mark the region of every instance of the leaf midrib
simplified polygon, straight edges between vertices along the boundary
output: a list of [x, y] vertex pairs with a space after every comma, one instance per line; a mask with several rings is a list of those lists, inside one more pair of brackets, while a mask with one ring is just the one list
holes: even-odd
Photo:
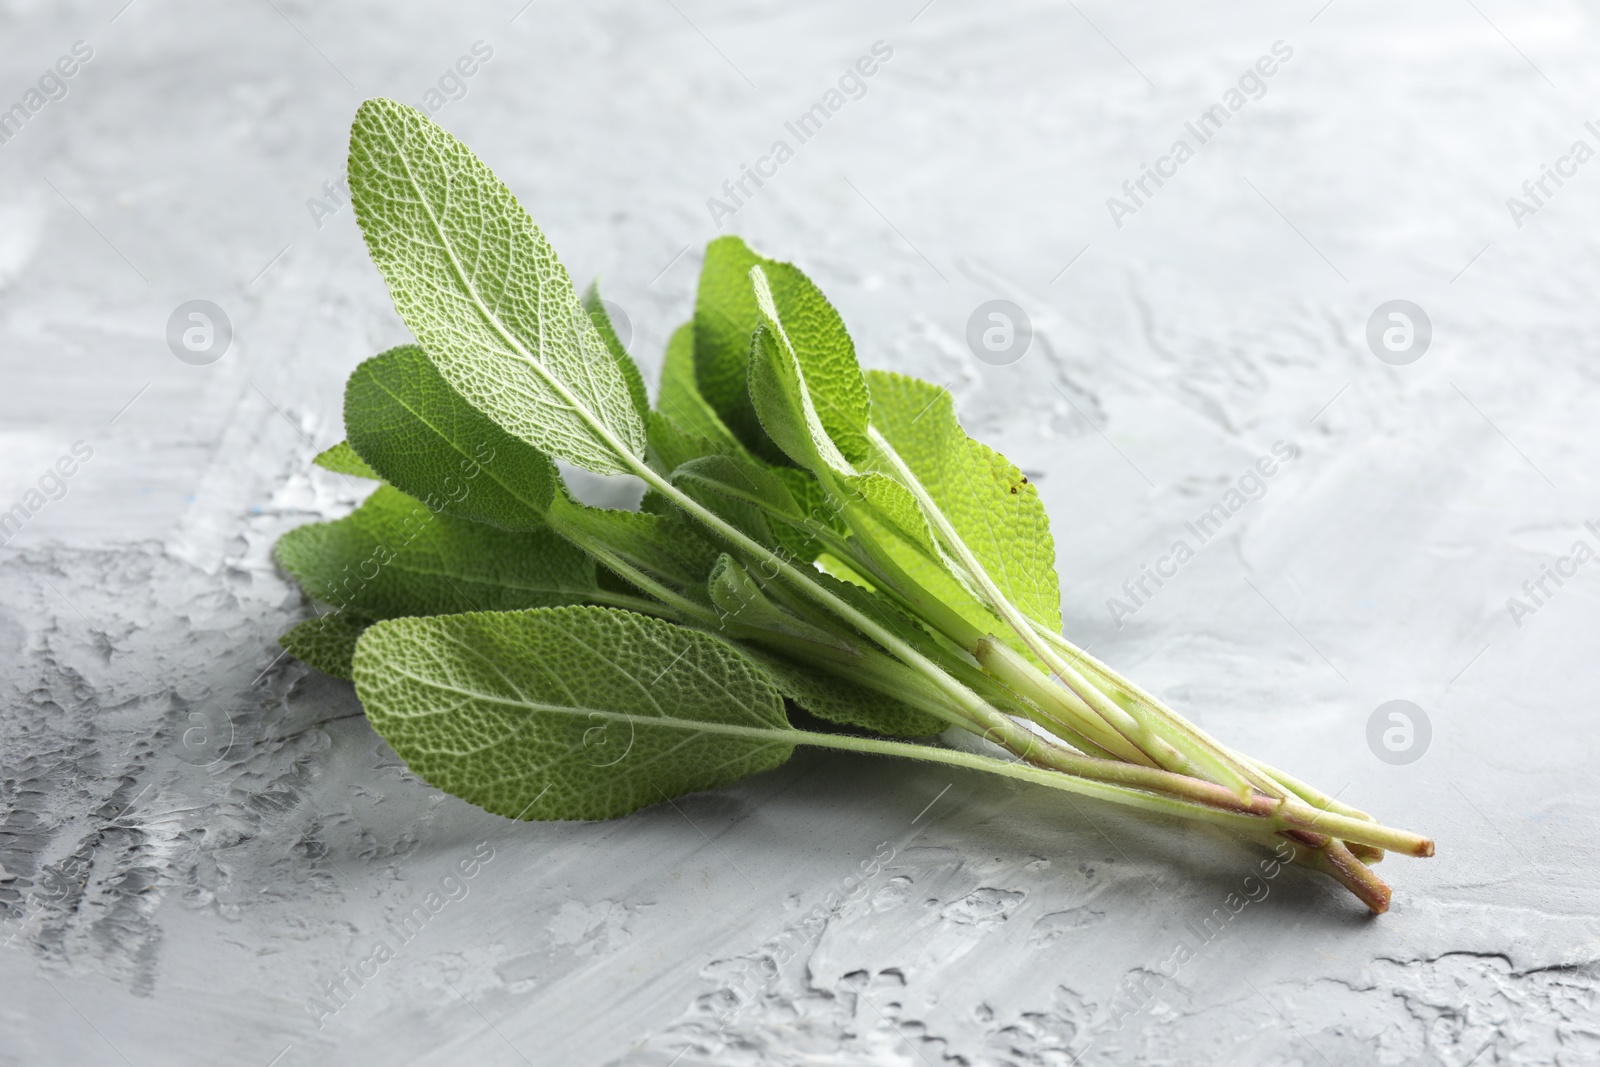
[[804, 733], [789, 727], [750, 727], [697, 720], [686, 720], [673, 716], [647, 716], [579, 705], [558, 705], [501, 696], [464, 688], [421, 676], [399, 667], [389, 667], [386, 672], [426, 687], [454, 694], [466, 698], [537, 713], [542, 712], [591, 719], [598, 717], [614, 722], [727, 736], [768, 740], [781, 739], [798, 744]]

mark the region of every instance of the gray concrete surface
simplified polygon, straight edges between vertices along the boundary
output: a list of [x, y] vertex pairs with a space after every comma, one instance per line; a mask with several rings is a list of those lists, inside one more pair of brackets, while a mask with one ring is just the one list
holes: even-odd
[[[0, 106], [22, 103], [28, 119], [0, 148], [0, 509], [22, 502], [28, 519], [0, 550], [0, 1063], [9, 1064], [1190, 1064], [1579, 1064], [1600, 1061], [1594, 709], [1598, 585], [1591, 562], [1513, 615], [1506, 600], [1599, 536], [1596, 303], [1600, 162], [1562, 162], [1578, 140], [1598, 149], [1595, 7], [1574, 2], [1010, 3], [409, 3], [0, 1]], [[417, 102], [480, 40], [493, 54], [437, 113], [516, 189], [581, 281], [602, 274], [649, 368], [691, 305], [699, 249], [721, 226], [810, 270], [845, 313], [866, 361], [949, 383], [970, 426], [1029, 470], [1052, 510], [1071, 632], [1228, 740], [1440, 843], [1434, 861], [1387, 860], [1396, 905], [1376, 921], [1331, 885], [1290, 870], [1207, 941], [1195, 927], [1241, 888], [1260, 856], [1231, 839], [934, 769], [805, 752], [777, 772], [607, 824], [508, 824], [425, 787], [366, 726], [349, 688], [278, 657], [275, 636], [308, 609], [268, 557], [281, 530], [349, 509], [356, 490], [307, 462], [340, 435], [340, 384], [357, 360], [404, 337], [336, 187], [353, 108], [369, 94]], [[714, 220], [706, 204], [880, 40], [893, 56], [733, 217]], [[1107, 608], [1279, 440], [1298, 453], [1130, 618]], [[1278, 42], [1292, 52], [1196, 154], [1116, 221], [1107, 205]], [[1024, 307], [1036, 334], [1008, 366], [976, 360], [965, 339], [970, 312], [995, 297]], [[1368, 349], [1368, 317], [1393, 298], [1423, 307], [1434, 333], [1420, 360], [1390, 366]], [[164, 336], [174, 308], [213, 300], [234, 329], [227, 354], [204, 366], [177, 360]], [[1366, 740], [1375, 708], [1412, 700], [1432, 726], [1422, 758], [1396, 764]], [[475, 872], [389, 960], [368, 964], [373, 946], [468, 857]], [[81, 40], [93, 55], [68, 78], [39, 80]], [[1547, 165], [1569, 172], [1533, 199], [1521, 189]]]

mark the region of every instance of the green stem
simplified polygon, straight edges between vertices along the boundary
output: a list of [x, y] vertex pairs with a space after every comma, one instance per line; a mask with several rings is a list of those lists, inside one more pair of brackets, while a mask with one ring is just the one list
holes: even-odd
[[[1234, 808], [1219, 807], [1205, 801], [1158, 794], [1120, 781], [1090, 779], [1063, 772], [955, 750], [882, 739], [797, 731], [799, 743], [842, 750], [904, 757], [987, 772], [1064, 791], [1162, 813], [1199, 819], [1258, 835], [1276, 829], [1271, 813], [1253, 814]], [[1225, 804], [1240, 804], [1231, 792], [1213, 783], [1187, 779], [1206, 790], [1194, 790], [1192, 795]], [[1179, 778], [1183, 777], [1166, 772], [1113, 763], [1124, 771]]]
[[[1023, 697], [1002, 681], [998, 687], [1006, 694], [1000, 699], [979, 684], [986, 681], [993, 685], [997, 679], [978, 670], [970, 673], [954, 669], [958, 665], [946, 662], [940, 665], [983, 696], [989, 704], [1028, 718], [1089, 756], [1124, 759], [1154, 767], [1154, 761], [1110, 728], [1069, 690], [1043, 682], [1031, 665], [1026, 665], [1030, 683], [1036, 679], [1050, 691], [1040, 695], [1036, 690]], [[900, 607], [926, 622], [956, 646], [973, 656], [989, 638], [914, 579], [869, 535], [845, 539], [832, 530], [812, 530], [813, 535], [836, 556], [863, 572]], [[860, 527], [859, 508], [847, 502], [840, 509], [854, 529]], [[835, 489], [834, 496], [849, 500]]]
[[1029, 752], [1038, 739], [1014, 720], [992, 708], [983, 699], [897, 635], [821, 586], [794, 566], [686, 495], [628, 448], [597, 415], [539, 360], [535, 359], [472, 292], [486, 323], [517, 350], [547, 385], [571, 408], [613, 455], [636, 476], [754, 562], [772, 565], [796, 588], [850, 624], [939, 687], [970, 723], [967, 727], [1016, 751]]
[[1339, 841], [1331, 839], [1324, 844], [1314, 848], [1298, 842], [1293, 862], [1333, 878], [1352, 892], [1377, 915], [1388, 911], [1391, 895], [1389, 887], [1356, 856], [1352, 850]]
[[[881, 746], [897, 746], [892, 751], [935, 761], [950, 762], [1034, 781], [1050, 782], [1064, 774], [1084, 781], [1154, 793], [1211, 809], [1234, 811], [1258, 818], [1270, 816], [1275, 809], [1263, 797], [1244, 805], [1230, 791], [1213, 783], [1154, 768], [1071, 753], [1010, 723], [1010, 729], [1001, 732], [998, 739], [1038, 766], [1035, 773], [1021, 775], [1005, 770], [1018, 765], [987, 757], [898, 742], [808, 734], [808, 738], [828, 737], [827, 746], [863, 751], [890, 751]], [[807, 645], [813, 665], [850, 679], [865, 687], [901, 699], [948, 722], [971, 730], [971, 725], [938, 687], [918, 672], [870, 648], [854, 654], [830, 647]], [[718, 614], [683, 598], [600, 543], [583, 536], [585, 550], [644, 590], [678, 601], [685, 616], [713, 630], [721, 628]], [[770, 639], [776, 651], [793, 651], [795, 642], [741, 625], [742, 636], [755, 640]]]
[[1034, 621], [1034, 631], [1062, 652], [1074, 658], [1101, 684], [1118, 690], [1147, 715], [1166, 724], [1164, 732], [1169, 736], [1175, 733], [1187, 737], [1192, 747], [1205, 749], [1213, 760], [1228, 763], [1236, 774], [1270, 796], [1283, 797], [1288, 792], [1261, 768], [1242, 758], [1216, 741], [1207, 733], [1135, 683], [1067, 639]]
[[[1263, 765], [1254, 765], [1225, 749], [1202, 731], [1130, 681], [1089, 655], [1073, 648], [1091, 670], [1109, 683], [1123, 688], [1136, 698], [1148, 702], [1153, 709], [1169, 715], [1174, 723], [1246, 765], [1251, 772], [1250, 777], [1266, 787], [1263, 791], [1282, 799], [1280, 811], [1287, 826], [1326, 834], [1352, 844], [1397, 851], [1416, 856], [1432, 856], [1434, 843], [1423, 836], [1384, 827], [1376, 834], [1370, 829], [1379, 826], [1370, 815], [1334, 802], [1332, 798], [1296, 780], [1279, 785], [1285, 777]], [[1058, 634], [1058, 639], [1069, 648], [1074, 647]]]
[[923, 674], [870, 646], [849, 651], [820, 643], [801, 643], [790, 636], [741, 625], [736, 618], [733, 623], [741, 638], [763, 646], [777, 654], [801, 661], [813, 668], [895, 699], [934, 716], [950, 725], [975, 733], [971, 720], [960, 708], [952, 703], [943, 689], [933, 684]]
[[1346, 842], [1357, 843], [1422, 858], [1431, 857], [1436, 849], [1432, 840], [1410, 832], [1391, 828], [1378, 823], [1328, 812], [1320, 811], [1292, 798], [1278, 802], [1278, 816], [1285, 828], [1305, 830], [1326, 834]]
[[785, 578], [819, 603], [852, 624], [903, 661], [946, 689], [953, 702], [979, 729], [1004, 731], [1017, 725], [990, 707], [970, 690], [956, 682], [910, 645], [800, 572], [797, 568], [690, 498], [643, 460], [585, 403], [514, 335], [484, 302], [433, 215], [432, 206], [424, 205], [442, 241], [459, 282], [471, 296], [485, 325], [520, 355], [530, 368], [587, 427], [621, 465], [754, 561], [774, 564]]
[[1310, 785], [1276, 768], [1230, 749], [1236, 758], [1247, 765], [1251, 765], [1272, 778], [1316, 808], [1367, 821], [1377, 821], [1373, 816], [1348, 804], [1343, 803]]
[[[905, 757], [985, 772], [1132, 807], [1213, 823], [1257, 837], [1276, 828], [1272, 815], [1242, 814], [1187, 800], [1154, 794], [1120, 784], [1090, 780], [968, 753], [895, 741], [802, 732], [801, 743], [853, 752]], [[1390, 888], [1340, 842], [1332, 839], [1314, 848], [1292, 830], [1288, 834], [1295, 846], [1293, 862], [1338, 880], [1376, 914], [1388, 910]], [[1232, 794], [1218, 787], [1212, 788], [1231, 798]]]
[[[1249, 805], [1249, 798], [1203, 780], [1179, 774], [1073, 754], [1046, 741], [996, 709], [905, 640], [799, 571], [791, 562], [766, 548], [685, 494], [664, 477], [623, 450], [618, 454], [628, 457], [636, 475], [758, 566], [772, 566], [791, 586], [847, 622], [932, 683], [968, 721], [960, 724], [1026, 759], [1038, 760], [1067, 773], [1094, 775], [1097, 788], [1112, 788], [1112, 782], [1138, 782], [1141, 786], [1191, 797], [1203, 805]], [[897, 744], [872, 740], [873, 744]]]
[[[1130, 701], [1143, 702], [1155, 714], [1165, 716], [1175, 728], [1186, 731], [1200, 743], [1213, 747], [1219, 754], [1234, 761], [1242, 773], [1266, 795], [1279, 798], [1295, 795], [1321, 811], [1328, 811], [1366, 821], [1376, 821], [1367, 813], [1345, 804], [1284, 772], [1222, 745], [1205, 732], [1132, 681], [1089, 654], [1078, 649], [1064, 637], [1039, 627], [1041, 633], [1085, 662], [1091, 676], [1112, 689], [1114, 700], [1119, 694]], [[1301, 842], [1302, 850], [1323, 853], [1302, 864], [1338, 879], [1378, 912], [1387, 907], [1387, 887], [1363, 865], [1381, 861], [1385, 855], [1382, 849], [1358, 842], [1343, 844], [1324, 835], [1313, 835], [1317, 840]], [[1329, 851], [1335, 844], [1348, 853], [1336, 855]], [[1382, 888], [1381, 907], [1374, 886]], [[1352, 862], [1360, 869], [1358, 873], [1350, 874]]]
[[1163, 766], [1182, 772], [1197, 766], [1242, 797], [1250, 795], [1250, 783], [1228, 761], [1217, 758], [1211, 751], [1181, 735], [1161, 730], [1160, 718], [1120, 707], [1086, 679], [1039, 636], [1034, 623], [1007, 598], [904, 460], [876, 428], [868, 427], [869, 438], [882, 459], [917, 500], [939, 536], [997, 614], [1044, 664], [1115, 730]]
[[655, 597], [680, 615], [715, 627], [718, 617], [713, 610], [690, 599], [658, 580], [579, 526], [562, 520], [557, 512], [552, 511], [546, 519], [556, 533], [591, 556], [628, 582]]
[[[677, 489], [670, 482], [624, 450], [618, 453], [631, 459], [637, 476], [755, 562], [773, 565], [793, 586], [833, 612], [942, 689], [962, 713], [968, 716], [985, 736], [1027, 759], [1046, 747], [1046, 741], [994, 708], [897, 635], [803, 574], [791, 562], [778, 556]], [[1343, 839], [1416, 855], [1432, 855], [1432, 842], [1416, 835], [1312, 809], [1297, 801], [1278, 801], [1277, 829], [1294, 828], [1325, 832]], [[1172, 777], [1204, 786], [1214, 784], [1172, 773]], [[1247, 788], [1244, 797], [1231, 790], [1238, 803], [1251, 803]], [[1058, 749], [1068, 759], [1090, 759], [1071, 756]], [[1150, 769], [1129, 767], [1134, 772]]]
[[968, 688], [955, 680], [930, 659], [899, 636], [837, 596], [797, 568], [793, 563], [767, 548], [701, 505], [618, 444], [619, 456], [627, 459], [638, 477], [760, 567], [771, 567], [793, 587], [854, 627], [907, 665], [920, 672], [941, 689], [981, 733], [1005, 737], [1022, 728], [994, 709]]
[[[834, 553], [866, 573], [896, 603], [934, 628], [954, 645], [976, 657], [990, 637], [911, 577], [874, 537], [860, 532], [864, 524], [859, 506], [821, 473], [817, 474], [834, 498], [844, 501], [839, 510], [858, 535], [846, 541], [831, 530], [818, 537]], [[1025, 684], [1029, 691], [1021, 700], [1018, 712], [1089, 755], [1121, 758], [1147, 766], [1157, 765], [1138, 746], [1109, 726], [1071, 690], [1047, 684], [1025, 660]], [[1013, 681], [1001, 682], [1012, 691], [1019, 688]], [[970, 677], [964, 683], [977, 689]]]
[[941, 687], [935, 686], [921, 673], [872, 648], [864, 646], [854, 652], [808, 643], [804, 647], [791, 635], [776, 634], [741, 624], [739, 620], [689, 599], [627, 559], [583, 527], [563, 521], [553, 512], [549, 521], [556, 532], [632, 584], [662, 601], [662, 605], [616, 594], [614, 606], [677, 616], [678, 621], [696, 624], [708, 633], [725, 637], [730, 623], [742, 638], [765, 645], [780, 654], [795, 655], [814, 666], [930, 713], [948, 724], [971, 730], [972, 720], [951, 702]]
[[801, 743], [858, 751], [903, 756], [988, 771], [1025, 781], [1172, 814], [1189, 815], [1257, 834], [1303, 830], [1424, 857], [1433, 855], [1433, 842], [1418, 835], [1360, 820], [1319, 812], [1292, 801], [1285, 802], [1259, 796], [1243, 802], [1222, 785], [1161, 770], [1071, 755], [1061, 749], [1041, 745], [1032, 757], [1049, 766], [1031, 766], [958, 751], [874, 738], [802, 733]]
[[[775, 565], [784, 578], [942, 688], [953, 702], [979, 728], [1014, 750], [1032, 751], [1039, 740], [1013, 720], [990, 707], [981, 698], [895, 634], [819, 585], [799, 570], [681, 492], [636, 455], [565, 385], [511, 335], [480, 300], [478, 305], [487, 322], [509, 342], [563, 401], [584, 421], [613, 456], [637, 476], [749, 558]], [[1226, 821], [1243, 819], [1255, 825], [1256, 816], [1240, 816], [1103, 783], [1089, 782], [1008, 764], [1010, 776], [1041, 782], [1109, 798], [1125, 795], [1124, 802], [1181, 814], [1191, 808], [1206, 813], [1197, 817]], [[1347, 825], [1331, 831], [1344, 839], [1419, 855], [1432, 854], [1431, 841], [1343, 816], [1320, 813], [1300, 805], [1303, 812], [1293, 811], [1299, 828], [1319, 830], [1318, 820]], [[899, 745], [853, 737], [857, 745]], [[843, 748], [832, 735], [807, 735], [828, 740], [821, 743]], [[972, 766], [959, 758], [943, 761]], [[1110, 708], [1116, 707], [1095, 691]]]
[[1067, 718], [1056, 705], [1037, 703], [1015, 691], [979, 669], [971, 668], [969, 677], [967, 671], [959, 671], [956, 676], [980, 694], [993, 706], [1011, 715], [1024, 718], [1041, 726], [1055, 737], [1069, 744], [1085, 755], [1099, 759], [1115, 761], [1121, 758], [1079, 731], [1075, 726], [1080, 720]]
[[1118, 758], [1143, 766], [1157, 766], [1156, 761], [1118, 732], [1114, 730], [1070, 689], [1056, 684], [1015, 651], [999, 640], [986, 638], [979, 642], [976, 652], [977, 661], [1000, 681], [1042, 706], [1058, 709], [1075, 727]]
[[[922, 619], [959, 647], [971, 652], [984, 633], [914, 579], [882, 547], [874, 537], [858, 535], [847, 541], [830, 532], [831, 537], [821, 538], [832, 552], [866, 572], [883, 591], [910, 613]], [[842, 501], [840, 512], [853, 530], [860, 530], [864, 524], [860, 506], [833, 484], [828, 484], [831, 495]], [[826, 484], [833, 481], [818, 475]]]

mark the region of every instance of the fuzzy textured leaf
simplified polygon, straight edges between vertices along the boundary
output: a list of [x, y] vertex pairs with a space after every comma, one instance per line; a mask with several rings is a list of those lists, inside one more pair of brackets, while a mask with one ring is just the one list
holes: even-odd
[[674, 472], [674, 482], [680, 486], [695, 484], [759, 508], [773, 517], [794, 523], [803, 522], [805, 518], [786, 483], [772, 471], [755, 463], [730, 456], [717, 455], [695, 459], [679, 466]]
[[[902, 701], [906, 686], [918, 681], [913, 673], [882, 654], [853, 630], [839, 628], [807, 602], [791, 599], [784, 605], [771, 595], [782, 590], [781, 585], [763, 589], [744, 566], [723, 555], [708, 585], [711, 601], [723, 614], [723, 632], [745, 638], [738, 648], [761, 664], [784, 695], [819, 718], [889, 736], [916, 737], [939, 733], [949, 724]], [[857, 607], [915, 644], [925, 645], [928, 636], [880, 599], [860, 589], [844, 594]], [[867, 674], [876, 679], [877, 689], [869, 687]]]
[[557, 608], [511, 613], [482, 613], [378, 623], [361, 636], [354, 659], [355, 686], [373, 726], [420, 777], [439, 788], [505, 817], [543, 820], [612, 818], [676, 796], [719, 786], [779, 765], [789, 758], [798, 735], [787, 722], [779, 692], [752, 662], [709, 635], [623, 611], [600, 608]]
[[1053, 541], [1046, 512], [1035, 487], [1004, 456], [965, 435], [956, 416], [953, 399], [946, 389], [902, 375], [877, 371], [868, 374], [873, 404], [873, 422], [918, 480], [1007, 599], [1032, 618], [1056, 632], [1061, 628], [1060, 598]]
[[680, 587], [699, 587], [703, 584], [717, 560], [719, 550], [674, 510], [663, 513], [596, 508], [559, 497], [551, 513], [553, 526], [577, 545], [600, 545], [634, 566]]
[[915, 708], [894, 697], [865, 688], [860, 682], [844, 679], [814, 665], [802, 664], [769, 649], [757, 646], [741, 646], [741, 651], [761, 665], [773, 682], [785, 696], [816, 717], [836, 724], [854, 727], [889, 737], [925, 737], [940, 733], [950, 726], [944, 720]]
[[646, 432], [627, 380], [546, 239], [507, 188], [466, 146], [415, 109], [384, 98], [363, 102], [352, 127], [348, 170], [354, 208], [371, 256], [385, 278], [398, 313], [446, 379], [463, 397], [510, 433], [545, 453], [599, 473], [629, 473], [626, 456], [642, 456]]
[[847, 475], [855, 473], [855, 467], [839, 450], [823, 427], [792, 348], [775, 331], [762, 324], [753, 335], [748, 371], [748, 394], [766, 432], [787, 457], [800, 466], [819, 474]]
[[822, 549], [815, 535], [817, 529], [832, 529], [833, 512], [825, 497], [806, 494], [813, 507], [803, 510], [790, 487], [816, 483], [812, 475], [793, 468], [768, 468], [753, 460], [730, 455], [714, 455], [692, 459], [678, 466], [673, 473], [673, 482], [697, 499], [705, 501], [709, 492], [757, 509], [766, 517], [771, 532], [792, 557], [810, 562]]
[[686, 429], [660, 411], [652, 411], [648, 418], [648, 442], [650, 461], [654, 469], [664, 475], [669, 475], [680, 465], [704, 457], [723, 454], [726, 448]]
[[[749, 386], [750, 396], [772, 439], [800, 466], [812, 472], [866, 514], [857, 516], [874, 526], [868, 533], [881, 529], [937, 562], [940, 556], [927, 521], [911, 492], [889, 476], [871, 471], [860, 471], [838, 448], [822, 422], [799, 360], [775, 319], [759, 328], [752, 343]], [[763, 287], [756, 271], [756, 286], [759, 294]], [[770, 310], [770, 300], [761, 302]]]
[[359, 636], [372, 623], [371, 619], [340, 611], [308, 619], [294, 626], [279, 637], [279, 645], [297, 659], [324, 673], [347, 680], [351, 678], [353, 653]]
[[362, 362], [352, 374], [346, 386], [344, 417], [350, 443], [386, 481], [438, 511], [509, 530], [540, 529], [561, 480], [554, 464], [545, 454], [506, 432], [453, 389], [418, 345], [403, 345]]
[[320, 453], [313, 460], [314, 464], [332, 472], [381, 481], [381, 476], [375, 471], [361, 458], [347, 441], [342, 441]]
[[761, 631], [763, 640], [774, 641], [794, 646], [811, 645], [849, 653], [861, 644], [855, 635], [817, 625], [788, 610], [772, 600], [744, 566], [723, 554], [708, 581], [708, 590], [712, 602], [723, 615], [724, 620], [754, 631]]
[[582, 303], [588, 313], [613, 360], [624, 377], [635, 409], [641, 419], [645, 418], [650, 410], [646, 386], [641, 371], [626, 349], [615, 329], [605, 304], [600, 295], [598, 280], [594, 280], [583, 294]]
[[[812, 389], [820, 423], [844, 455], [856, 461], [866, 458], [869, 399], [851, 340], [839, 314], [798, 267], [760, 256], [735, 236], [716, 239], [708, 247], [697, 297], [695, 324], [695, 368], [700, 391], [725, 422], [752, 451], [769, 462], [782, 462], [784, 456], [775, 453], [746, 391], [752, 338], [759, 325], [781, 319], [788, 331], [786, 336]], [[759, 274], [764, 293], [751, 283]]]
[[377, 619], [489, 609], [509, 609], [583, 602], [598, 595], [594, 564], [587, 556], [548, 530], [515, 533], [433, 512], [417, 500], [388, 485], [379, 487], [354, 513], [337, 521], [304, 525], [281, 536], [274, 549], [278, 562], [296, 579], [308, 596], [352, 613]]
[[[681, 325], [670, 338], [664, 358], [655, 409], [687, 432], [697, 435], [729, 450], [742, 450], [737, 439], [701, 393], [696, 381], [695, 354], [696, 322]], [[743, 387], [743, 365], [740, 369], [740, 389]], [[748, 334], [744, 342], [747, 354], [749, 341]]]
[[784, 462], [784, 454], [766, 436], [745, 388], [752, 335], [760, 321], [749, 282], [749, 269], [766, 261], [735, 235], [717, 238], [708, 244], [698, 286], [693, 324], [693, 359], [697, 392], [746, 449], [768, 462]]

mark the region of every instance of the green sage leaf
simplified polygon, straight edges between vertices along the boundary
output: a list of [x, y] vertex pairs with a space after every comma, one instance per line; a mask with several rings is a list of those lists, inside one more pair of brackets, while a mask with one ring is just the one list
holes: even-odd
[[627, 351], [615, 329], [606, 306], [600, 295], [598, 278], [584, 292], [582, 302], [613, 360], [624, 377], [635, 409], [641, 419], [645, 418], [650, 410], [646, 386], [640, 369]]
[[314, 464], [332, 472], [381, 481], [381, 476], [375, 471], [361, 458], [347, 441], [342, 441], [320, 453], [313, 460]]
[[675, 509], [669, 506], [661, 512], [608, 509], [588, 506], [560, 496], [550, 511], [552, 527], [577, 546], [590, 546], [615, 553], [626, 562], [683, 589], [701, 587], [718, 559], [719, 550]]
[[956, 416], [953, 399], [946, 389], [907, 376], [875, 371], [868, 374], [873, 404], [873, 422], [924, 488], [1006, 598], [1035, 620], [1058, 633], [1061, 627], [1060, 597], [1053, 540], [1046, 511], [1036, 489], [1006, 457], [965, 435]]
[[434, 512], [417, 500], [388, 485], [379, 487], [354, 513], [337, 521], [305, 525], [282, 535], [275, 547], [276, 558], [310, 597], [349, 613], [378, 619], [492, 609], [507, 609], [583, 602], [599, 595], [593, 563], [586, 555], [549, 530], [512, 532]]
[[[869, 400], [851, 339], [839, 315], [814, 284], [794, 265], [761, 257], [737, 237], [718, 238], [708, 246], [697, 297], [695, 321], [695, 363], [697, 383], [706, 400], [746, 446], [767, 462], [782, 462], [747, 391], [752, 338], [758, 326], [781, 319], [788, 332], [786, 336], [810, 386], [820, 423], [845, 456], [856, 462], [867, 457]], [[763, 280], [757, 287], [751, 284], [756, 274]]]
[[383, 98], [363, 102], [352, 127], [348, 170], [354, 210], [370, 254], [386, 280], [397, 311], [451, 386], [508, 432], [545, 453], [599, 473], [629, 473], [645, 448], [645, 429], [628, 383], [548, 242], [511, 193], [467, 147], [416, 109]]
[[279, 637], [279, 645], [295, 658], [324, 673], [347, 680], [351, 679], [352, 659], [359, 635], [372, 623], [371, 619], [340, 610], [306, 620], [294, 626]]
[[375, 729], [422, 779], [501, 816], [537, 820], [611, 818], [678, 796], [723, 785], [786, 762], [797, 741], [777, 690], [758, 667], [713, 637], [644, 616], [605, 608], [569, 607], [510, 613], [483, 613], [379, 622], [363, 634], [353, 660], [357, 692]]
[[403, 345], [366, 360], [355, 369], [346, 386], [344, 416], [349, 442], [386, 481], [438, 511], [509, 530], [532, 530], [542, 527], [552, 499], [559, 490], [560, 476], [549, 457], [519, 438], [508, 433], [454, 390], [419, 345]]
[[[687, 432], [702, 437], [730, 451], [740, 450], [738, 440], [701, 393], [696, 381], [695, 348], [696, 324], [686, 323], [675, 331], [669, 341], [664, 358], [657, 398], [656, 410]], [[741, 390], [744, 370], [742, 363], [739, 369]], [[744, 342], [747, 348], [749, 340], [747, 335]]]
[[858, 681], [833, 674], [824, 666], [796, 661], [768, 648], [746, 644], [739, 647], [741, 651], [760, 665], [783, 694], [806, 711], [820, 719], [890, 737], [925, 737], [940, 733], [950, 726], [946, 721], [914, 707], [891, 695], [867, 688]]

